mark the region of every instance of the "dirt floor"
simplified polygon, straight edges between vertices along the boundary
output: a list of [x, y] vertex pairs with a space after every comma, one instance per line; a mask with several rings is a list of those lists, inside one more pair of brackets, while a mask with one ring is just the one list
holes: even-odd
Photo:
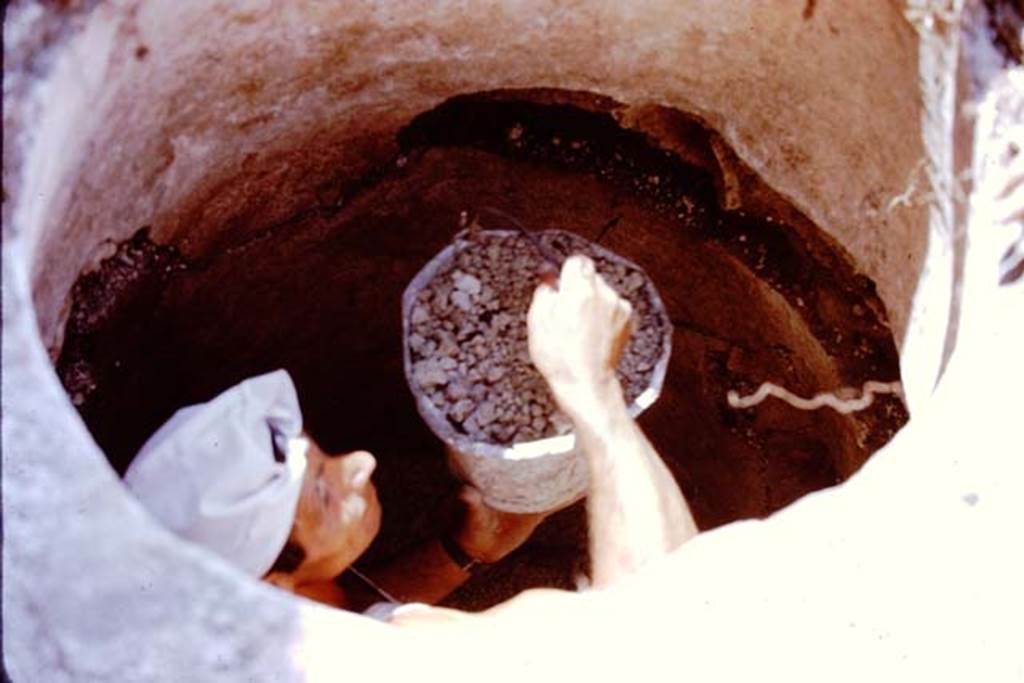
[[[662, 149], [665, 125], [649, 135], [626, 126], [614, 102], [548, 95], [457, 98], [414, 121], [400, 136], [402, 153], [348, 191], [324, 195], [319, 204], [255, 237], [225, 242], [205, 258], [186, 260], [170, 245], [154, 245], [143, 228], [95, 271], [78, 279], [58, 369], [63, 382], [114, 468], [121, 473], [146, 438], [179, 407], [206, 399], [247, 376], [284, 366], [296, 381], [308, 429], [328, 452], [370, 449], [381, 463], [375, 476], [385, 513], [381, 534], [359, 564], [365, 570], [438, 533], [452, 520], [448, 502], [460, 484], [448, 473], [441, 444], [420, 421], [402, 372], [400, 297], [410, 278], [457, 232], [460, 212], [490, 206], [511, 214], [533, 229], [570, 229], [644, 266], [661, 292], [674, 326], [673, 354], [662, 398], [639, 420], [677, 478], [703, 530], [743, 518], [764, 516], [809, 492], [846, 479], [905, 423], [907, 415], [898, 397], [880, 397], [867, 411], [846, 417], [827, 409], [804, 413], [772, 398], [751, 410], [734, 410], [725, 402], [728, 389], [750, 392], [769, 379], [803, 396], [871, 380], [899, 380], [897, 353], [872, 282], [855, 272], [833, 244], [789, 207], [761, 201], [756, 210], [721, 210], [727, 178], [713, 168], [706, 137], [677, 154]], [[483, 571], [446, 601], [451, 606], [480, 610], [531, 586], [573, 587], [576, 575], [587, 568], [584, 508], [580, 504], [551, 517], [525, 546], [504, 561]], [[680, 123], [677, 135], [709, 135]]]

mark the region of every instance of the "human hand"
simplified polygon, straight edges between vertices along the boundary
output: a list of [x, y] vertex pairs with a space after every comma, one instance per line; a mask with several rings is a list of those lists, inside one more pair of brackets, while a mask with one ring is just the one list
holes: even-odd
[[585, 256], [573, 255], [563, 263], [557, 290], [543, 283], [535, 291], [528, 315], [528, 340], [531, 359], [548, 384], [560, 408], [571, 417], [578, 415], [597, 397], [606, 395], [610, 387], [617, 386], [615, 368], [630, 334], [631, 305], [612, 289], [597, 272], [592, 261]]
[[460, 493], [460, 499], [465, 505], [465, 514], [462, 525], [454, 537], [460, 548], [470, 557], [482, 563], [490, 563], [497, 562], [522, 545], [545, 518], [547, 513], [529, 513], [523, 514], [503, 512], [485, 505], [481, 492], [470, 486], [465, 486]]

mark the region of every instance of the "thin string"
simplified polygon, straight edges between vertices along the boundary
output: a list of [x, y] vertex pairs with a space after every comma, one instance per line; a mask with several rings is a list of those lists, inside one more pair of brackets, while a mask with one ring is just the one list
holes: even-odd
[[387, 601], [397, 604], [403, 604], [403, 603], [378, 585], [368, 577], [361, 572], [355, 567], [355, 566], [351, 566], [347, 569], [350, 571]]

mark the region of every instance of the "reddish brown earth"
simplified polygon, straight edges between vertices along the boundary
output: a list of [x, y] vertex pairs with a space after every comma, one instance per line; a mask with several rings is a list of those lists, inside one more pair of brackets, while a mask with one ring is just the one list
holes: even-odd
[[[599, 243], [646, 268], [660, 291], [674, 326], [672, 359], [662, 397], [640, 421], [676, 476], [703, 530], [742, 518], [765, 516], [809, 492], [846, 479], [905, 423], [907, 415], [899, 398], [883, 396], [864, 412], [843, 417], [827, 409], [804, 413], [774, 399], [746, 411], [729, 408], [727, 390], [749, 392], [768, 379], [804, 396], [846, 385], [899, 379], [897, 353], [872, 282], [855, 272], [837, 246], [723, 151], [720, 140], [687, 117], [654, 109], [631, 112], [599, 97], [537, 91], [457, 99], [419, 118], [400, 135], [402, 154], [360, 182], [248, 241], [222, 244], [215, 253], [186, 261], [171, 245], [154, 246], [143, 230], [96, 271], [80, 278], [57, 371], [115, 470], [122, 473], [140, 444], [180, 406], [207, 399], [246, 376], [284, 366], [296, 380], [308, 429], [327, 451], [371, 450], [381, 463], [375, 476], [385, 512], [381, 535], [359, 564], [366, 569], [441, 531], [451, 518], [443, 503], [459, 487], [445, 466], [441, 444], [420, 421], [402, 373], [400, 297], [409, 279], [458, 231], [459, 213], [488, 205], [507, 212], [532, 229], [567, 229]], [[572, 587], [575, 573], [587, 567], [585, 517], [579, 505], [551, 517], [521, 550], [475, 577], [446, 602], [469, 610], [486, 607], [532, 585]], [[719, 205], [738, 185], [745, 210], [724, 211]]]

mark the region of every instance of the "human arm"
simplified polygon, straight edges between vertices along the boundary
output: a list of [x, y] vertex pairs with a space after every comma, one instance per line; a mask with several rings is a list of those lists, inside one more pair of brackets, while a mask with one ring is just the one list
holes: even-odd
[[528, 316], [529, 346], [532, 360], [549, 385], [556, 402], [574, 423], [576, 439], [589, 467], [588, 513], [593, 586], [603, 587], [651, 560], [670, 552], [697, 533], [696, 525], [680, 490], [656, 451], [630, 416], [614, 368], [629, 333], [630, 306], [601, 279], [589, 258], [573, 255], [563, 265], [557, 290], [545, 284], [537, 288]]
[[[470, 571], [458, 563], [440, 539], [434, 539], [398, 557], [388, 564], [372, 572], [372, 581], [401, 602], [418, 602], [433, 604], [440, 601], [472, 576]], [[547, 515], [541, 514], [517, 514], [500, 511], [485, 505], [479, 491], [466, 485], [460, 493], [460, 500], [464, 506], [464, 514], [460, 524], [446, 541], [472, 560], [485, 564], [497, 562], [522, 545]]]

